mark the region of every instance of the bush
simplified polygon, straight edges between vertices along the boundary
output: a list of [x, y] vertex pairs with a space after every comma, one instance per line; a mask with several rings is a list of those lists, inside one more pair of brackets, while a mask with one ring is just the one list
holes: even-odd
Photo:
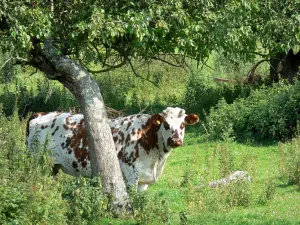
[[207, 120], [209, 130], [211, 138], [221, 138], [228, 135], [239, 140], [243, 139], [270, 140], [284, 140], [292, 138], [296, 133], [297, 121], [298, 123], [300, 112], [300, 82], [298, 82], [294, 85], [278, 84], [271, 88], [265, 87], [258, 90], [253, 90], [248, 98], [240, 98], [230, 105], [223, 99], [219, 102], [215, 108], [211, 110], [210, 114]]
[[184, 106], [188, 111], [197, 113], [203, 120], [207, 115], [212, 107], [216, 106], [222, 98], [226, 103], [230, 104], [236, 99], [240, 97], [241, 98], [247, 97], [250, 93], [251, 87], [240, 84], [230, 84], [232, 83], [227, 84], [223, 83], [224, 84], [211, 84], [203, 80], [203, 75], [199, 75], [191, 74], [189, 82], [187, 86], [185, 99], [184, 102]]
[[54, 179], [50, 176], [53, 162], [51, 158], [43, 151], [29, 157], [24, 142], [25, 123], [20, 122], [16, 112], [8, 120], [0, 113], [0, 121], [1, 125], [0, 132], [0, 142], [1, 146], [0, 159], [0, 194], [0, 224], [67, 224], [67, 219], [66, 212], [68, 208], [65, 200], [62, 199], [61, 192], [61, 185], [59, 181]]

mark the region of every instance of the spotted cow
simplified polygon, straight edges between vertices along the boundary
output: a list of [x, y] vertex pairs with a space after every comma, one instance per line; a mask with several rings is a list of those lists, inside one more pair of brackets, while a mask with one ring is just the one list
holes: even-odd
[[[172, 149], [183, 145], [184, 134], [186, 125], [193, 125], [199, 121], [198, 115], [192, 114], [186, 115], [184, 109], [167, 107], [162, 113], [152, 115], [144, 114], [140, 114], [109, 120], [111, 130], [122, 172], [128, 186], [137, 186], [139, 191], [148, 189], [148, 185], [154, 183], [161, 174], [167, 159]], [[36, 113], [29, 119], [27, 129], [27, 145], [32, 152], [36, 139], [44, 146], [45, 142], [55, 158], [55, 163], [54, 168], [56, 173], [60, 168], [66, 173], [75, 176], [90, 176], [91, 172], [90, 157], [84, 119], [82, 114], [75, 114], [56, 112], [49, 113]]]

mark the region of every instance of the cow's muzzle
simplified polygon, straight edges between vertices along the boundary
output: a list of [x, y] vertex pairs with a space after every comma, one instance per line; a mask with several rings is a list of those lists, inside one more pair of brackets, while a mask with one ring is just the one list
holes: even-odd
[[178, 146], [183, 146], [183, 141], [179, 138], [169, 138], [168, 141], [168, 145], [172, 147], [173, 148], [180, 147]]

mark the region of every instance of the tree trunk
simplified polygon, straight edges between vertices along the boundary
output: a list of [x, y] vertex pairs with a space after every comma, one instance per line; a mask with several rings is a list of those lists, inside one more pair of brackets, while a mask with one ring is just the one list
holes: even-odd
[[286, 79], [291, 83], [293, 83], [295, 77], [299, 76], [298, 75], [300, 63], [300, 52], [296, 53], [295, 55], [292, 49], [290, 49], [287, 54], [282, 52], [274, 54], [274, 56], [271, 56], [270, 63], [270, 81], [272, 82], [276, 82], [276, 84], [279, 80], [279, 74], [281, 78]]
[[281, 52], [279, 53], [271, 53], [270, 62], [270, 82], [273, 83], [278, 83], [279, 81], [279, 77], [278, 66], [282, 59], [283, 59], [285, 55], [286, 54]]
[[45, 73], [48, 78], [57, 80], [67, 87], [76, 98], [84, 115], [88, 138], [92, 171], [93, 176], [101, 175], [102, 185], [104, 192], [114, 197], [114, 207], [118, 207], [122, 208], [127, 205], [127, 199], [128, 195], [126, 189], [117, 156], [110, 128], [108, 122], [107, 116], [103, 100], [98, 86], [96, 82], [92, 80], [89, 74], [85, 69], [78, 65], [72, 60], [63, 55], [59, 54], [57, 48], [49, 41], [45, 41], [43, 48], [38, 44], [35, 47], [32, 52], [32, 57], [31, 64]]

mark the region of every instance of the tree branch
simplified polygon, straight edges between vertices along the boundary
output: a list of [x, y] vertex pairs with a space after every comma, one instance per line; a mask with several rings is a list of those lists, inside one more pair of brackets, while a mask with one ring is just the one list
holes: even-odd
[[182, 65], [177, 65], [168, 61], [164, 59], [158, 58], [154, 56], [155, 57], [151, 57], [151, 59], [158, 60], [158, 61], [162, 61], [162, 62], [175, 67], [182, 67]]
[[130, 59], [128, 57], [127, 60], [128, 61], [133, 73], [134, 73], [135, 76], [143, 80], [145, 80], [151, 83], [156, 87], [159, 89], [159, 86], [157, 84], [150, 80], [143, 77], [136, 72], [132, 64]]
[[0, 68], [0, 70], [8, 63], [10, 63], [8, 62], [14, 59], [12, 58], [7, 59], [5, 62], [4, 62]]
[[13, 63], [14, 65], [23, 64], [21, 65], [25, 64], [29, 64], [29, 61], [25, 59], [18, 57], [12, 57], [8, 59], [1, 65], [0, 70], [4, 67], [5, 67], [5, 65], [11, 61], [13, 61]]
[[108, 64], [104, 65], [108, 67], [108, 68], [100, 70], [92, 70], [87, 67], [84, 63], [80, 61], [80, 62], [89, 73], [93, 73], [94, 74], [106, 72], [123, 66], [126, 64], [126, 59], [124, 58], [122, 62], [120, 64], [114, 65], [106, 65]]
[[248, 73], [247, 77], [247, 81], [250, 83], [254, 82], [254, 75], [255, 71], [260, 64], [266, 61], [269, 61], [269, 59], [265, 59], [258, 61], [252, 68]]

